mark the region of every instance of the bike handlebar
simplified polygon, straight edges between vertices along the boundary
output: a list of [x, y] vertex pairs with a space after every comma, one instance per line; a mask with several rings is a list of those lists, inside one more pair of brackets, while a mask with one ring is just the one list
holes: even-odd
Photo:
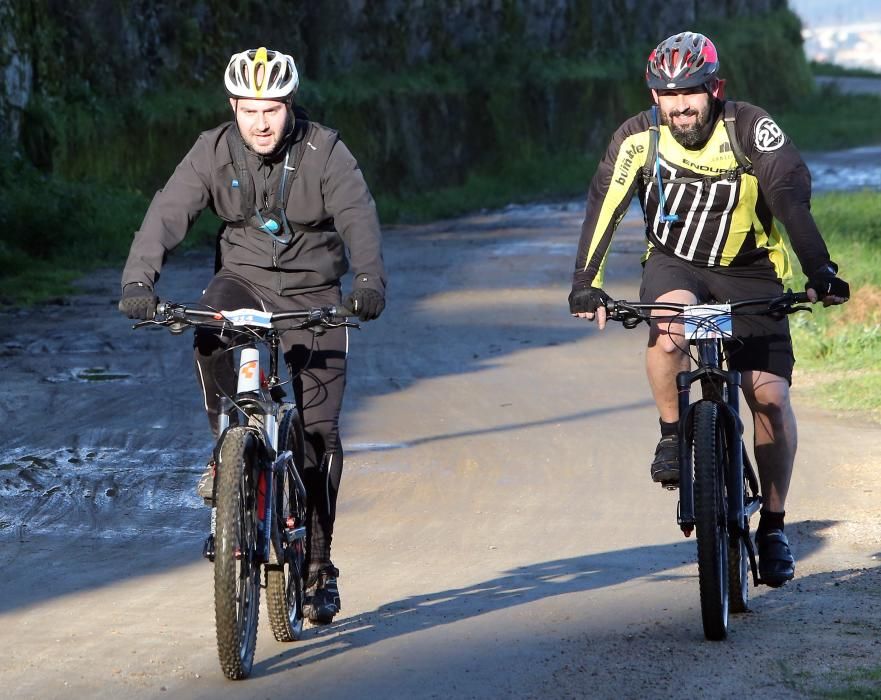
[[[238, 328], [244, 331], [269, 330], [301, 330], [322, 326], [326, 328], [341, 327], [360, 327], [358, 323], [349, 321], [347, 317], [356, 315], [350, 310], [342, 306], [316, 307], [304, 310], [277, 312], [267, 312], [249, 308], [226, 310], [191, 308], [186, 305], [167, 301], [158, 303], [153, 319], [136, 323], [135, 328], [156, 325], [168, 327], [173, 331], [180, 331], [187, 326], [207, 326], [231, 328]], [[277, 324], [294, 320], [301, 320], [296, 325], [281, 327]]]
[[[656, 302], [650, 303], [630, 302], [622, 300], [609, 300], [605, 305], [608, 319], [621, 322], [626, 328], [633, 328], [643, 321], [648, 323], [652, 320], [664, 320], [671, 317], [657, 316], [653, 317], [651, 312], [655, 310], [664, 310], [674, 312], [673, 317], [682, 314], [686, 307], [695, 306], [695, 304], [689, 304], [673, 302]], [[765, 308], [749, 313], [756, 314], [789, 314], [801, 311], [812, 311], [809, 307], [801, 306], [811, 301], [805, 292], [796, 292], [788, 291], [780, 295], [749, 299], [730, 302], [724, 302], [732, 311], [749, 306], [759, 306]]]

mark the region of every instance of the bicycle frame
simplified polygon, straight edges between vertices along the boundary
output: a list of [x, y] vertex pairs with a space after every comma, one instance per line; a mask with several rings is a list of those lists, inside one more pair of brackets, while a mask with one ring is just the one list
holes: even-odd
[[[274, 475], [290, 466], [299, 498], [304, 503], [307, 495], [304, 483], [290, 451], [277, 454], [279, 425], [285, 411], [296, 409], [293, 403], [285, 410], [284, 392], [279, 375], [279, 352], [283, 330], [273, 324], [286, 321], [297, 321], [297, 329], [337, 326], [358, 327], [357, 323], [345, 321], [330, 323], [335, 318], [343, 319], [354, 314], [344, 307], [313, 308], [309, 310], [273, 313], [247, 308], [228, 311], [197, 309], [178, 304], [162, 303], [157, 306], [156, 318], [135, 324], [134, 329], [155, 325], [168, 327], [178, 333], [188, 325], [205, 325], [250, 335], [251, 339], [239, 346], [240, 351], [236, 396], [221, 399], [219, 437], [215, 446], [215, 460], [219, 461], [219, 450], [231, 422], [231, 415], [246, 415], [249, 429], [256, 433], [263, 453], [258, 455], [261, 466], [258, 488], [261, 563], [272, 562], [272, 508], [266, 506], [274, 502]], [[268, 348], [269, 376], [265, 378], [261, 371], [258, 341]], [[213, 548], [209, 549], [206, 541], [205, 557], [213, 561]], [[297, 527], [293, 539], [301, 534]], [[214, 535], [214, 517], [210, 535]]]
[[[255, 343], [251, 342], [241, 346], [240, 351], [236, 394], [233, 399], [225, 398], [221, 401], [220, 435], [214, 452], [218, 452], [230, 423], [231, 414], [240, 410], [248, 419], [249, 428], [257, 434], [266, 453], [261, 455], [258, 482], [258, 549], [261, 563], [274, 563], [280, 559], [281, 552], [276, 552], [276, 557], [272, 557], [273, 508], [268, 506], [274, 502], [275, 475], [291, 466], [290, 471], [301, 501], [306, 502], [306, 487], [294, 462], [292, 453], [288, 450], [278, 454], [278, 431], [281, 417], [285, 410], [293, 410], [296, 405], [283, 403], [285, 395], [278, 372], [279, 360], [280, 335], [278, 330], [272, 328], [266, 332], [264, 340], [268, 349], [269, 377], [264, 377], [260, 362], [260, 353]], [[294, 532], [294, 539], [300, 533]]]
[[[723, 367], [723, 332], [715, 325], [714, 316], [729, 316], [735, 308], [754, 306], [764, 307], [763, 313], [787, 314], [810, 309], [799, 305], [810, 301], [806, 294], [789, 291], [777, 297], [741, 300], [724, 305], [728, 309], [720, 311], [718, 305], [700, 305], [707, 314], [698, 314], [698, 320], [690, 321], [698, 328], [703, 327], [703, 333], [695, 333], [687, 342], [696, 348], [697, 368], [681, 372], [676, 376], [679, 416], [680, 495], [676, 522], [688, 537], [696, 526], [692, 456], [694, 414], [697, 406], [710, 400], [717, 406], [724, 432], [727, 470], [723, 476], [727, 494], [727, 524], [729, 537], [736, 536], [746, 546], [755, 585], [760, 583], [754, 547], [749, 536], [749, 518], [761, 508], [760, 485], [742, 437], [744, 428], [740, 415], [741, 372]], [[660, 319], [651, 315], [654, 310], [672, 311], [677, 318], [692, 305], [677, 303], [634, 303], [609, 300], [606, 305], [608, 318], [622, 322], [626, 328], [634, 328], [642, 321], [649, 323]], [[691, 387], [696, 381], [701, 383], [702, 399], [691, 402]]]
[[[160, 303], [152, 320], [140, 322], [134, 327], [164, 326], [176, 333], [188, 326], [208, 326], [222, 335], [235, 334], [225, 351], [239, 354], [236, 392], [221, 399], [220, 434], [214, 449], [215, 479], [211, 529], [202, 554], [214, 564], [217, 641], [221, 669], [229, 679], [240, 679], [250, 675], [256, 646], [260, 590], [265, 587], [271, 628], [277, 641], [296, 641], [302, 632], [307, 527], [305, 519], [307, 493], [297, 462], [303, 459], [302, 425], [295, 404], [286, 402], [279, 374], [281, 335], [286, 331], [358, 326], [344, 318], [352, 313], [337, 306], [273, 313], [248, 308], [224, 311], [203, 307], [196, 310], [180, 304]], [[268, 378], [261, 370], [261, 345], [268, 349]], [[215, 539], [219, 534], [219, 546], [215, 552]], [[265, 584], [259, 582], [262, 567]]]
[[[701, 382], [704, 392], [700, 401], [713, 401], [720, 409], [726, 434], [727, 470], [725, 480], [727, 487], [727, 509], [729, 533], [743, 540], [749, 554], [754, 583], [758, 586], [758, 574], [753, 547], [749, 535], [749, 518], [762, 507], [758, 481], [742, 439], [744, 425], [739, 413], [740, 405], [741, 372], [721, 368], [722, 347], [719, 338], [694, 340], [698, 357], [697, 369], [679, 373], [676, 379], [679, 409], [680, 455], [680, 495], [677, 522], [685, 535], [689, 536], [695, 527], [694, 490], [692, 463], [692, 435], [693, 413], [698, 403], [690, 400], [691, 386], [696, 382]], [[745, 493], [744, 478], [748, 481], [751, 493]], [[711, 396], [707, 395], [709, 387], [713, 387]]]

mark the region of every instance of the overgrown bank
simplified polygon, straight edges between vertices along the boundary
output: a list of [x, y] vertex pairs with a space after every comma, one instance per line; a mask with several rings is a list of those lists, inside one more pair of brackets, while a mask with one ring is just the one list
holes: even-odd
[[852, 299], [843, 306], [817, 310], [812, 314], [801, 314], [791, 317], [797, 362], [796, 368], [797, 386], [805, 388], [812, 399], [839, 410], [866, 413], [881, 422], [881, 293], [881, 197], [876, 191], [852, 194], [829, 194], [814, 199], [813, 210], [834, 259], [840, 263], [843, 275], [851, 285]]

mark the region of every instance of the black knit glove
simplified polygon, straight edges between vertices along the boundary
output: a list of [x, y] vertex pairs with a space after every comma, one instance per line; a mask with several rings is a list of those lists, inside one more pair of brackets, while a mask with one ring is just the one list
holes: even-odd
[[369, 321], [378, 318], [385, 306], [385, 300], [383, 294], [376, 290], [369, 288], [360, 288], [352, 291], [345, 301], [345, 306], [353, 311], [358, 317], [360, 321]]
[[118, 305], [119, 310], [122, 314], [131, 319], [144, 320], [150, 320], [154, 317], [158, 300], [152, 289], [139, 283], [130, 283], [124, 287], [121, 300]]

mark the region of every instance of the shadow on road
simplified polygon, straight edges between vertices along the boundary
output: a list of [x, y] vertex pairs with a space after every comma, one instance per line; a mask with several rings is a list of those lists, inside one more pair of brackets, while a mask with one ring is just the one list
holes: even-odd
[[[671, 544], [640, 547], [545, 562], [515, 568], [498, 577], [465, 587], [444, 590], [391, 602], [356, 618], [344, 619], [325, 628], [313, 628], [318, 641], [303, 649], [296, 647], [255, 664], [254, 675], [283, 674], [291, 669], [399, 636], [457, 622], [469, 618], [530, 603], [550, 597], [599, 589], [642, 578], [658, 581], [666, 581], [682, 578], [694, 578], [695, 595], [697, 591], [696, 569], [686, 573], [673, 571], [696, 560], [694, 539]], [[823, 547], [823, 530], [836, 525], [835, 521], [805, 521], [792, 524], [792, 529], [798, 528], [798, 537], [792, 541], [798, 558], [806, 558]]]
[[512, 432], [541, 426], [580, 421], [598, 415], [605, 415], [641, 409], [655, 405], [652, 400], [631, 403], [612, 406], [607, 406], [562, 416], [555, 416], [547, 419], [506, 424], [487, 428], [460, 431], [422, 437], [398, 443], [384, 443], [357, 445], [346, 449], [346, 454], [350, 455], [389, 451], [418, 446], [426, 444], [496, 433]]

